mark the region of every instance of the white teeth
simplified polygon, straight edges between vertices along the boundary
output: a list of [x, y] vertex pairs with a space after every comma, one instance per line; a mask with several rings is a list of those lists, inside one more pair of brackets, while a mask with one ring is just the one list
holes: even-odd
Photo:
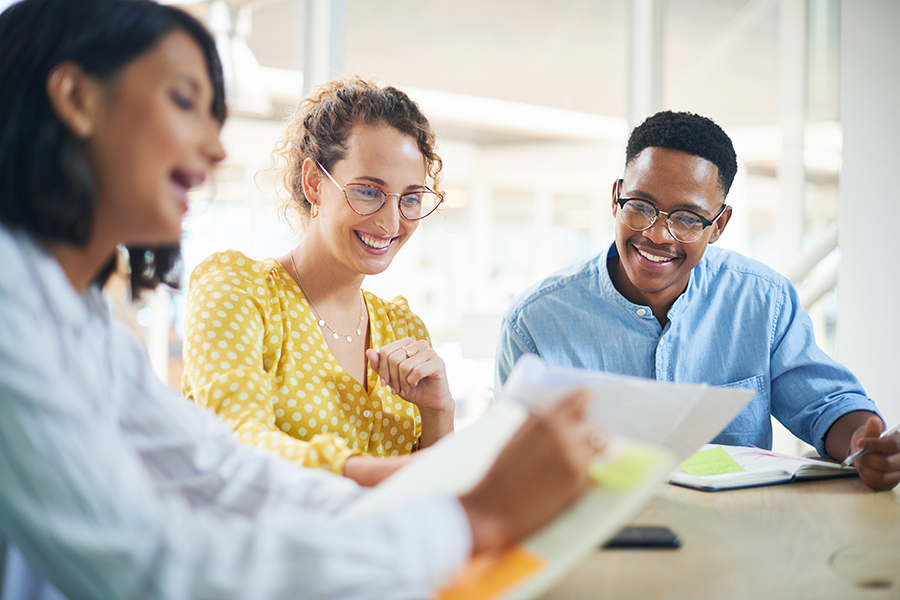
[[369, 237], [362, 233], [358, 231], [358, 236], [364, 244], [374, 249], [383, 249], [387, 247], [392, 243], [392, 239], [388, 239], [380, 241]]
[[653, 262], [658, 263], [667, 262], [673, 260], [672, 258], [661, 257], [649, 254], [639, 249], [637, 250], [641, 256]]

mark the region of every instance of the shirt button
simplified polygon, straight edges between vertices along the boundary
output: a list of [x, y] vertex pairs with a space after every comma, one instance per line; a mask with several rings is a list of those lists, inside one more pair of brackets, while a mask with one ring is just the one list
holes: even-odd
[[638, 310], [637, 308], [636, 314], [639, 316], [643, 316], [646, 314], [646, 310], [643, 308], [639, 308]]
[[660, 338], [659, 343], [659, 345], [663, 345], [664, 344], [665, 338]]
[[363, 414], [365, 418], [370, 418], [372, 414], [371, 411], [367, 410], [365, 410]]

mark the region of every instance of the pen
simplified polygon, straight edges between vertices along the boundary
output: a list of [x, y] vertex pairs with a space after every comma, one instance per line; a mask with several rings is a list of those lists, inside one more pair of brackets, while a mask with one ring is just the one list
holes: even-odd
[[[868, 452], [868, 449], [862, 448], [849, 455], [840, 465], [842, 468], [850, 465], [858, 458]], [[897, 432], [900, 428], [900, 421], [888, 430], [882, 433], [880, 437], [885, 437]]]

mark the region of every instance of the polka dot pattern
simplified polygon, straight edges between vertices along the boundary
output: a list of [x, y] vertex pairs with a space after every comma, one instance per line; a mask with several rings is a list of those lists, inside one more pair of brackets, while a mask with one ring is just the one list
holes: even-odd
[[[216, 412], [235, 432], [241, 441], [275, 452], [310, 467], [341, 473], [349, 455], [396, 456], [416, 450], [422, 426], [418, 408], [382, 387], [376, 374], [370, 369], [367, 374], [367, 389], [346, 373], [333, 357], [300, 289], [275, 259], [255, 261], [234, 250], [210, 255], [191, 275], [183, 350], [185, 366], [182, 384], [183, 395]], [[431, 341], [423, 322], [409, 310], [405, 299], [397, 296], [392, 303], [365, 292], [371, 327], [370, 346], [376, 348], [405, 336]]]

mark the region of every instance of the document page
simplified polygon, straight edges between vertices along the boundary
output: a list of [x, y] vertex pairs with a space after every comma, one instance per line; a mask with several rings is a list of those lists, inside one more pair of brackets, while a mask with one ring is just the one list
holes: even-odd
[[753, 396], [751, 391], [711, 387], [704, 384], [676, 384], [646, 379], [579, 369], [560, 369], [548, 367], [542, 359], [533, 355], [522, 355], [498, 396], [498, 402], [516, 402], [529, 406], [535, 403], [552, 401], [578, 388], [586, 388], [591, 392], [590, 416], [608, 433], [666, 448], [679, 463], [693, 454], [699, 447], [713, 439], [734, 418]]

